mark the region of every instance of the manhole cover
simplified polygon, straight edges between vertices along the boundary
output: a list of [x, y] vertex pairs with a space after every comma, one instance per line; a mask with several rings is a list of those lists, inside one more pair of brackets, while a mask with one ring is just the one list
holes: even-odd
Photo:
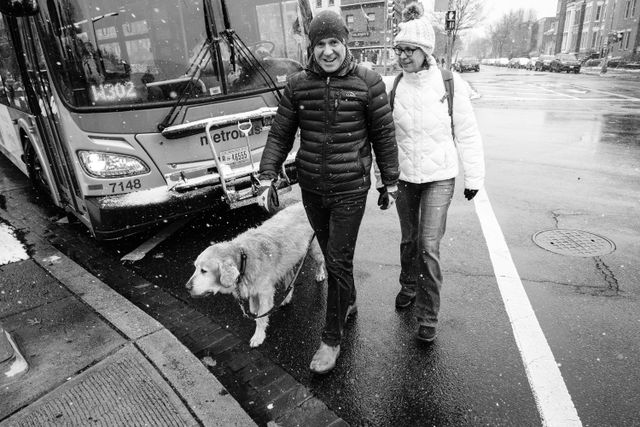
[[533, 241], [542, 248], [557, 254], [573, 256], [588, 257], [603, 255], [613, 252], [615, 249], [615, 244], [610, 240], [604, 237], [588, 232], [580, 230], [554, 229], [539, 232], [533, 235]]

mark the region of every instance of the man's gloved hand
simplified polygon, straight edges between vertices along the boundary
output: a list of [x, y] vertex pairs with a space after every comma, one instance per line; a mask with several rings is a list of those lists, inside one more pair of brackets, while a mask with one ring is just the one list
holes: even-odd
[[377, 203], [380, 209], [384, 210], [388, 209], [394, 205], [396, 198], [397, 200], [398, 187], [394, 185], [395, 186], [389, 186], [381, 187], [377, 188], [380, 194]]
[[478, 192], [478, 190], [469, 189], [465, 189], [464, 191], [464, 195], [466, 199], [470, 201], [471, 200], [475, 197]]
[[258, 190], [258, 197], [257, 202], [259, 206], [269, 214], [273, 214], [279, 206], [279, 199], [276, 187], [275, 186], [275, 181], [269, 180], [260, 180], [260, 186]]

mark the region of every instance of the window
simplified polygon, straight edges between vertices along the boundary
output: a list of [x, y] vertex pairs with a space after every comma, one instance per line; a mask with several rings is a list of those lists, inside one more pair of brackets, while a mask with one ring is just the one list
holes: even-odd
[[585, 12], [585, 17], [584, 22], [587, 23], [591, 21], [592, 11], [592, 6], [590, 5], [586, 7]]
[[631, 0], [627, 0], [626, 2], [625, 9], [625, 18], [629, 18], [629, 13], [631, 10]]
[[321, 8], [322, 6], [322, 0], [316, 0], [316, 7]]
[[602, 13], [602, 5], [598, 5], [596, 9], [596, 12], [595, 21], [600, 21], [602, 17], [601, 15]]
[[4, 18], [0, 14], [0, 103], [24, 110], [28, 111], [27, 99], [24, 87], [21, 78], [21, 74], [16, 53], [12, 43], [11, 35], [8, 28], [4, 24]]
[[349, 24], [353, 24], [355, 22], [354, 15], [349, 15], [351, 14], [347, 15], [346, 16], [346, 23]]
[[335, 2], [334, 0], [329, 0], [329, 6], [334, 6]]
[[635, 16], [636, 10], [637, 0], [633, 0], [631, 11], [631, 16]]
[[596, 33], [594, 32], [592, 36], [591, 48], [595, 48], [597, 44], [598, 33]]
[[625, 51], [626, 50], [630, 49], [629, 48], [631, 36], [631, 32], [629, 31], [628, 31], [624, 33], [624, 40], [623, 42]]

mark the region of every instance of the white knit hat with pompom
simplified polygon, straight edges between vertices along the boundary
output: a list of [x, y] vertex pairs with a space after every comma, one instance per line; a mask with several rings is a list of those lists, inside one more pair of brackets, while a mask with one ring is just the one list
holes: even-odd
[[423, 15], [423, 9], [422, 4], [414, 2], [406, 6], [402, 13], [403, 22], [398, 25], [400, 29], [398, 33], [395, 37], [395, 44], [405, 44], [414, 45], [422, 49], [428, 55], [432, 55], [434, 50], [435, 42], [435, 34], [431, 25]]

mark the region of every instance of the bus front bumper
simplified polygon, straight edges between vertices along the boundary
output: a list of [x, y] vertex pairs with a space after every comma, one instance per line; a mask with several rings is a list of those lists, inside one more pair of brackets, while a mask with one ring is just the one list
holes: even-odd
[[[119, 195], [109, 196], [87, 197], [85, 201], [92, 226], [92, 232], [97, 240], [111, 240], [126, 237], [146, 230], [161, 223], [209, 209], [225, 211], [256, 203], [256, 197], [250, 194], [240, 199], [227, 195], [219, 181], [216, 183], [203, 185], [192, 189], [176, 191], [165, 187]], [[292, 185], [298, 182], [294, 164], [284, 166], [290, 185], [279, 189], [281, 193], [290, 191]], [[250, 192], [250, 182], [243, 187], [238, 188], [238, 194]]]

